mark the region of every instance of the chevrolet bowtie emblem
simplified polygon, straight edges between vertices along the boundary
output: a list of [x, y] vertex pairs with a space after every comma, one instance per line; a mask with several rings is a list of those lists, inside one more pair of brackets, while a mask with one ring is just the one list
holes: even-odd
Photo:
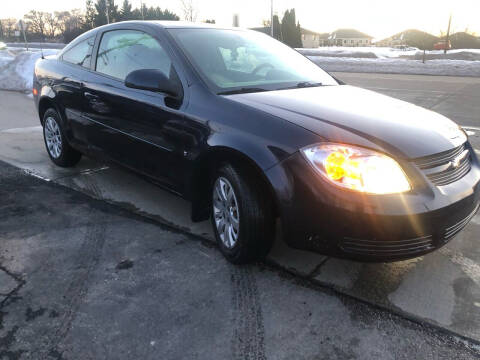
[[469, 151], [468, 149], [466, 150], [465, 150], [459, 155], [450, 161], [450, 168], [454, 168], [453, 169], [457, 168], [468, 155]]

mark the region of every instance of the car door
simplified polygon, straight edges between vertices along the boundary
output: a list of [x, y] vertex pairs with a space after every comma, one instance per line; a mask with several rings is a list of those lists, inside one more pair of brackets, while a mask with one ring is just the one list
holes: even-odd
[[67, 76], [59, 77], [54, 86], [59, 102], [62, 106], [68, 121], [66, 128], [70, 130], [66, 134], [71, 142], [85, 148], [88, 147], [84, 122], [82, 117], [83, 89], [83, 81], [88, 75], [91, 64], [92, 53], [95, 41], [95, 34], [85, 39], [81, 39], [65, 50], [62, 54], [59, 59], [64, 74], [68, 74]]
[[99, 41], [94, 74], [84, 85], [84, 116], [90, 123], [88, 133], [89, 144], [93, 150], [137, 171], [154, 178], [176, 191], [182, 192], [183, 183], [177, 178], [183, 162], [184, 142], [174, 131], [184, 120], [183, 112], [179, 110], [183, 100], [171, 99], [165, 94], [129, 88], [125, 86], [124, 80], [131, 71], [142, 69], [160, 69], [172, 81], [180, 81], [169, 55], [160, 41], [144, 31], [129, 29], [119, 29], [104, 32]]

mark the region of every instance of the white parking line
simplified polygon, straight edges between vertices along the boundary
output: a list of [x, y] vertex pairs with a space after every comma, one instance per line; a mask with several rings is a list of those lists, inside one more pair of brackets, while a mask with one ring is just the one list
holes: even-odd
[[11, 134], [24, 133], [42, 131], [42, 126], [35, 126], [31, 127], [15, 128], [14, 128], [2, 130], [0, 132], [3, 133], [13, 133]]
[[417, 92], [427, 92], [432, 93], [447, 94], [451, 92], [440, 91], [436, 90], [428, 90], [414, 89], [410, 89], [405, 88], [403, 89], [397, 88], [393, 88], [373, 87], [366, 87], [369, 89], [384, 91], [393, 91], [400, 92], [398, 91]]
[[480, 131], [480, 127], [470, 126], [467, 125], [463, 126], [462, 125], [460, 126], [464, 129], [470, 129], [478, 131]]

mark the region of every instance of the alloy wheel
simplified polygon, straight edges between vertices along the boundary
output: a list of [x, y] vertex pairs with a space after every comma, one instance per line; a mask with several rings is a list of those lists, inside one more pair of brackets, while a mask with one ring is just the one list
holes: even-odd
[[44, 130], [47, 147], [49, 154], [55, 159], [60, 157], [62, 150], [62, 139], [59, 127], [56, 121], [53, 117], [48, 117], [45, 121]]
[[228, 248], [233, 248], [238, 241], [240, 220], [239, 215], [239, 211], [237, 199], [233, 188], [230, 182], [225, 177], [219, 177], [216, 181], [213, 188], [213, 210], [214, 222], [219, 236], [224, 245]]

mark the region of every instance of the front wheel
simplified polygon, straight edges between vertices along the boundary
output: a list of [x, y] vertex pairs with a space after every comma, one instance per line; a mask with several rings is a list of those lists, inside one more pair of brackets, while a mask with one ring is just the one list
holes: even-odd
[[239, 170], [228, 163], [219, 169], [215, 175], [212, 190], [212, 224], [217, 242], [222, 253], [231, 263], [240, 264], [262, 259], [266, 256], [272, 245], [274, 237], [274, 217], [271, 199], [255, 180], [256, 176], [250, 176], [247, 169]]
[[71, 167], [78, 163], [81, 157], [81, 153], [71, 147], [66, 140], [60, 119], [60, 117], [54, 109], [48, 109], [45, 113], [43, 119], [43, 130], [44, 140], [49, 157], [57, 165], [63, 167]]

